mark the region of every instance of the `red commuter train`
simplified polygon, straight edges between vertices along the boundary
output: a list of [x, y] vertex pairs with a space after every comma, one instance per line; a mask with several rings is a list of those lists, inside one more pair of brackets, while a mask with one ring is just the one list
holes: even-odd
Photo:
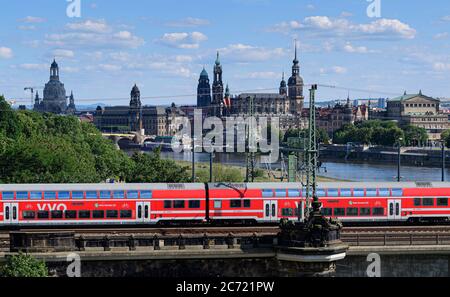
[[[210, 222], [221, 223], [278, 223], [282, 219], [296, 220], [304, 217], [306, 190], [298, 183], [265, 183], [235, 184], [218, 183], [214, 184], [66, 184], [0, 185], [0, 226], [55, 226], [78, 225], [132, 225], [181, 224]], [[322, 212], [325, 216], [338, 218], [344, 222], [367, 223], [383, 222], [448, 221], [450, 217], [450, 183], [319, 183], [317, 193], [323, 204]]]

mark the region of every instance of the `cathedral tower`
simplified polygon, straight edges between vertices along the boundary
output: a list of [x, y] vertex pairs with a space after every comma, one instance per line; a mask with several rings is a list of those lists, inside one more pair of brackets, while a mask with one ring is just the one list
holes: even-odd
[[211, 104], [211, 89], [210, 82], [208, 74], [204, 68], [203, 67], [203, 71], [201, 73], [197, 90], [197, 106], [198, 108], [209, 107]]
[[42, 111], [44, 112], [61, 113], [65, 113], [67, 109], [67, 102], [66, 91], [64, 87], [64, 84], [60, 82], [59, 71], [59, 67], [55, 60], [54, 60], [50, 68], [50, 78], [49, 82], [45, 85], [43, 99], [43, 107]]
[[214, 80], [212, 90], [213, 94], [212, 99], [212, 103], [214, 107], [213, 110], [213, 115], [220, 117], [223, 103], [224, 95], [224, 87], [222, 79], [222, 74], [223, 72], [219, 56], [219, 52], [217, 52], [217, 57], [215, 62], [214, 71]]
[[281, 95], [286, 95], [288, 94], [288, 90], [286, 81], [285, 80], [285, 75], [283, 71], [282, 80], [280, 84], [279, 93]]
[[290, 102], [291, 113], [301, 115], [303, 109], [304, 103], [303, 89], [304, 85], [303, 79], [300, 75], [300, 70], [299, 61], [297, 57], [297, 44], [295, 44], [295, 57], [293, 63], [292, 72], [292, 76], [289, 78], [288, 87], [289, 94], [288, 94]]
[[135, 84], [131, 91], [130, 96], [131, 97], [130, 104], [129, 116], [130, 130], [133, 131], [138, 131], [140, 132], [143, 128], [142, 122], [143, 118], [142, 113], [142, 104], [140, 98], [140, 91], [136, 84]]

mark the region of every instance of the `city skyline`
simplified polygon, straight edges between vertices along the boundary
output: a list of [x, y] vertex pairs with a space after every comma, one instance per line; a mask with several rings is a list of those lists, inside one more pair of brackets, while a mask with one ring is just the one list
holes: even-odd
[[[67, 1], [52, 1], [52, 10], [48, 11], [48, 0], [41, 3], [26, 1], [6, 2], [3, 7], [10, 13], [0, 20], [0, 66], [4, 70], [0, 75], [0, 92], [11, 99], [26, 99], [30, 96], [22, 90], [28, 86], [43, 86], [47, 78], [51, 61], [56, 58], [61, 68], [61, 79], [75, 91], [77, 104], [86, 105], [100, 102], [110, 105], [127, 104], [130, 89], [137, 82], [143, 95], [143, 104], [152, 105], [167, 104], [167, 96], [174, 96], [170, 101], [179, 104], [195, 104], [198, 79], [204, 66], [211, 77], [217, 50], [221, 53], [224, 83], [229, 84], [232, 95], [248, 90], [269, 89], [277, 90], [283, 71], [289, 74], [294, 54], [294, 40], [298, 39], [299, 49], [300, 72], [306, 84], [315, 83], [337, 86], [345, 89], [321, 88], [318, 93], [319, 100], [347, 98], [348, 91], [344, 88], [373, 90], [369, 92], [350, 91], [351, 98], [378, 97], [394, 97], [405, 92], [418, 93], [419, 89], [433, 97], [449, 97], [450, 59], [449, 51], [450, 11], [443, 1], [436, 1], [433, 6], [409, 1], [382, 2], [381, 18], [370, 18], [366, 12], [368, 2], [360, 0], [344, 1], [338, 4], [330, 4], [325, 1], [296, 1], [244, 0], [222, 1], [215, 8], [206, 1], [192, 1], [180, 3], [173, 1], [134, 1], [132, 10], [124, 3], [82, 0], [81, 18], [69, 18], [66, 14]], [[166, 11], [176, 3], [178, 10]]]

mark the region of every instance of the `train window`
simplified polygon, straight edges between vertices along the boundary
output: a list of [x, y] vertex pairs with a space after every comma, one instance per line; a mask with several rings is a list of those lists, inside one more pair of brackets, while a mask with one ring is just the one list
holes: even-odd
[[65, 211], [65, 218], [68, 219], [76, 219], [77, 217], [77, 212], [75, 211]]
[[16, 199], [19, 200], [27, 200], [28, 198], [28, 192], [16, 192]]
[[111, 199], [111, 192], [109, 191], [100, 191], [100, 198], [103, 199]]
[[266, 198], [268, 197], [272, 197], [274, 196], [273, 191], [274, 190], [270, 190], [266, 189], [267, 190], [262, 190], [262, 197]]
[[63, 211], [55, 210], [57, 211], [52, 211], [51, 214], [51, 218], [54, 219], [62, 219], [63, 217]]
[[362, 216], [370, 216], [371, 214], [371, 209], [369, 208], [360, 208], [359, 215]]
[[448, 198], [437, 198], [437, 206], [448, 206]]
[[300, 197], [300, 192], [299, 190], [289, 189], [288, 192], [288, 197]]
[[172, 202], [171, 200], [168, 200], [164, 201], [164, 207], [165, 209], [169, 209], [172, 208]]
[[316, 192], [319, 198], [320, 197], [325, 197], [326, 195], [325, 190], [323, 189], [317, 189], [317, 192]]
[[185, 201], [183, 200], [174, 200], [173, 203], [173, 207], [176, 209], [180, 209], [185, 208]]
[[421, 201], [423, 202], [423, 206], [434, 206], [434, 199], [432, 198], [425, 198]]
[[347, 216], [358, 216], [358, 208], [347, 208]]
[[5, 206], [5, 212], [4, 216], [6, 220], [9, 220], [10, 218], [10, 208], [9, 206]]
[[282, 189], [276, 189], [275, 192], [275, 196], [278, 197], [286, 197], [286, 190]]
[[2, 195], [3, 200], [14, 200], [14, 192], [3, 192]]
[[124, 199], [125, 197], [125, 192], [123, 191], [114, 191], [113, 193], [113, 197], [117, 199]]
[[351, 190], [349, 189], [341, 189], [340, 192], [340, 196], [343, 197], [351, 197]]
[[328, 195], [326, 196], [331, 197], [336, 197], [340, 196], [338, 194], [338, 189], [328, 189]]
[[384, 208], [374, 208], [373, 211], [373, 215], [376, 216], [383, 216], [384, 214]]
[[102, 210], [96, 210], [92, 212], [93, 218], [96, 219], [104, 219], [105, 215], [105, 212]]
[[356, 197], [364, 197], [365, 194], [364, 191], [365, 193], [364, 189], [354, 189], [353, 192], [353, 196]]
[[128, 219], [132, 218], [132, 211], [130, 210], [121, 210], [120, 213], [120, 217], [124, 219]]
[[87, 191], [86, 194], [86, 198], [89, 199], [98, 199], [98, 193], [95, 191]]
[[392, 196], [395, 197], [402, 197], [403, 195], [403, 189], [402, 189], [396, 188], [398, 189], [392, 189]]
[[369, 197], [376, 197], [377, 195], [377, 189], [366, 189], [366, 196]]
[[390, 196], [390, 190], [388, 189], [379, 189], [379, 196], [382, 197], [386, 197]]
[[275, 217], [276, 215], [276, 208], [275, 204], [272, 204], [272, 217]]
[[268, 204], [266, 204], [265, 211], [265, 215], [266, 217], [270, 217], [270, 205]]
[[33, 200], [38, 200], [42, 199], [42, 192], [31, 192], [30, 194], [30, 198]]
[[422, 206], [422, 199], [420, 198], [414, 198], [414, 206]]
[[321, 210], [323, 215], [329, 217], [333, 216], [332, 215], [332, 209], [330, 208], [322, 208], [322, 210]]
[[292, 217], [294, 214], [294, 209], [290, 208], [283, 208], [282, 211], [282, 216], [285, 217]]
[[222, 207], [222, 201], [216, 201], [218, 200], [214, 201], [214, 208], [217, 209], [221, 209]]
[[31, 220], [36, 218], [36, 213], [33, 211], [25, 211], [22, 213], [23, 219], [30, 220]]
[[345, 209], [343, 208], [335, 208], [334, 211], [334, 216], [345, 216]]
[[242, 206], [242, 201], [240, 200], [231, 200], [230, 203], [230, 208], [241, 208]]
[[251, 200], [246, 199], [246, 200], [243, 201], [243, 207], [246, 208], [251, 208]]
[[141, 199], [151, 199], [152, 197], [152, 191], [141, 191], [141, 196], [140, 194]]
[[137, 199], [139, 198], [139, 194], [138, 191], [127, 191], [127, 197], [130, 199]]
[[38, 211], [38, 216], [37, 214], [38, 219], [49, 219], [49, 211]]
[[187, 203], [189, 204], [189, 208], [193, 209], [197, 209], [200, 208], [200, 201], [198, 200], [191, 200]]
[[70, 199], [70, 192], [59, 192], [58, 195], [58, 199]]
[[72, 199], [83, 199], [84, 197], [84, 193], [79, 191], [74, 191], [76, 192], [72, 192]]
[[52, 200], [56, 199], [56, 192], [44, 192], [44, 199]]
[[106, 213], [106, 217], [110, 219], [113, 219], [118, 218], [119, 214], [120, 213], [116, 210], [108, 210]]
[[81, 210], [83, 211], [79, 211], [78, 215], [80, 219], [90, 219], [91, 217], [91, 212], [86, 210]]

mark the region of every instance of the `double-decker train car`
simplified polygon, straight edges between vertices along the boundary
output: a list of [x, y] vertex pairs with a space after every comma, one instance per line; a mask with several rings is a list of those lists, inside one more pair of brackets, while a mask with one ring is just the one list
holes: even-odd
[[[133, 225], [211, 223], [272, 223], [277, 224], [281, 219], [295, 220], [304, 218], [306, 199], [306, 190], [300, 183], [260, 183], [238, 184], [219, 183], [215, 184], [116, 184], [0, 185], [0, 226], [51, 226], [78, 225]], [[325, 216], [338, 218], [345, 223], [408, 222], [423, 221], [447, 221], [450, 217], [450, 183], [319, 183], [317, 193], [323, 205], [322, 211]]]

